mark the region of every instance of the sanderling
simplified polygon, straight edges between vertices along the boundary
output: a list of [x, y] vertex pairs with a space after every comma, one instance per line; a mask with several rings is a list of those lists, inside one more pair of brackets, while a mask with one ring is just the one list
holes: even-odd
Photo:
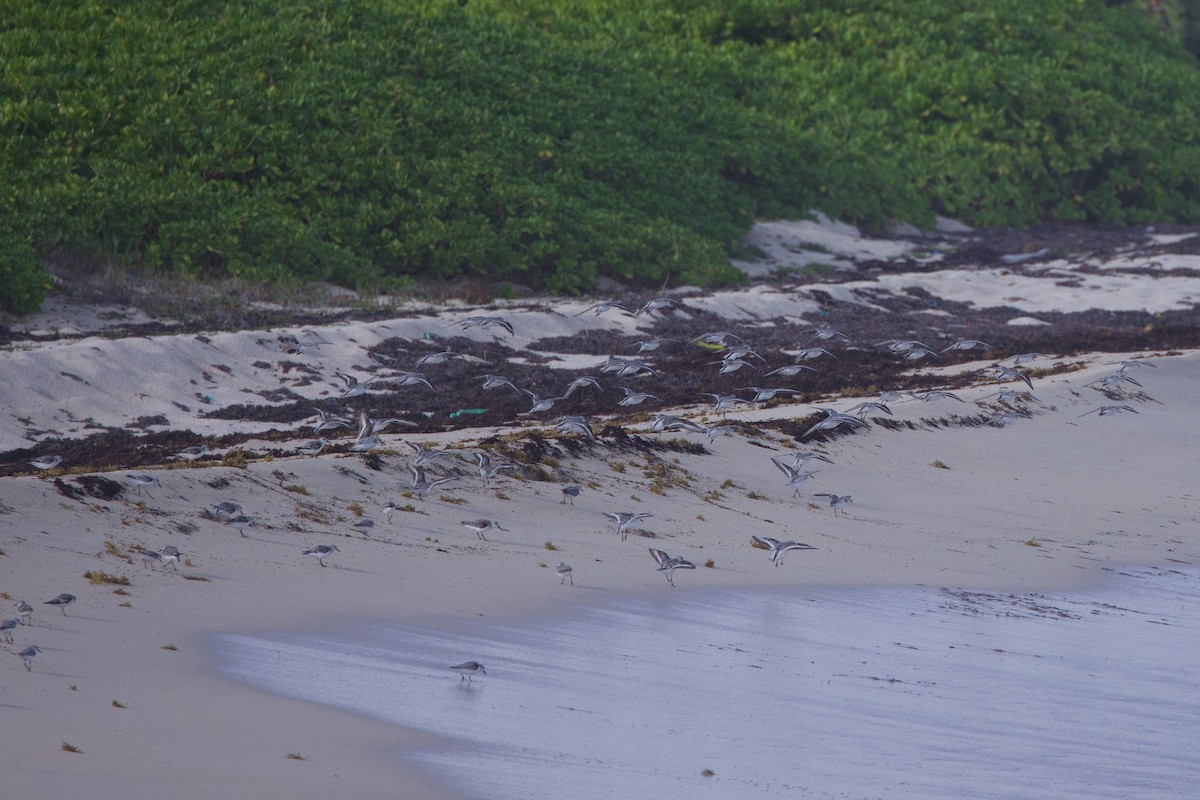
[[555, 566], [556, 573], [560, 578], [560, 584], [564, 583], [569, 576], [572, 586], [573, 584], [573, 571], [572, 567], [564, 562], [560, 562]]
[[345, 383], [346, 387], [339, 397], [344, 400], [360, 396], [366, 393], [377, 376], [368, 377], [365, 381], [361, 381], [356, 377], [336, 370], [335, 375]]
[[214, 505], [211, 507], [217, 516], [226, 518], [241, 514], [243, 510], [240, 505], [231, 501], [226, 501]]
[[314, 456], [319, 455], [328, 444], [328, 441], [324, 438], [310, 441], [296, 448], [296, 452], [301, 455]]
[[846, 413], [857, 414], [861, 420], [869, 413], [874, 412], [882, 412], [892, 416], [892, 412], [885, 402], [868, 401], [860, 403], [855, 406], [848, 409]]
[[656, 311], [660, 311], [670, 307], [680, 305], [676, 299], [668, 297], [656, 297], [646, 302], [639, 310], [634, 313], [635, 318], [644, 314], [650, 314]]
[[226, 518], [224, 525], [237, 529], [243, 538], [248, 538], [245, 533], [245, 528], [256, 526], [256, 519], [252, 517], [240, 514]]
[[371, 419], [366, 411], [360, 411], [359, 422], [359, 431], [367, 430], [369, 434], [377, 434], [385, 432], [388, 428], [394, 425], [403, 425], [409, 427], [418, 427], [418, 423], [413, 422], [409, 420], [400, 418], [390, 418], [375, 420]]
[[384, 441], [378, 435], [369, 435], [356, 441], [349, 449], [349, 451], [358, 453], [367, 452], [385, 447]]
[[7, 642], [12, 643], [13, 641], [12, 632], [17, 626], [21, 624], [19, 619], [7, 619], [0, 622], [0, 632], [5, 638]]
[[28, 463], [37, 469], [43, 471], [47, 471], [58, 466], [63, 460], [61, 455], [55, 455], [51, 456], [42, 456], [33, 460]]
[[1006, 405], [1011, 405], [1012, 402], [1034, 402], [1041, 403], [1040, 400], [1030, 393], [1023, 390], [1002, 390], [982, 397], [976, 400], [976, 404], [980, 404], [988, 398], [995, 397], [997, 402]]
[[560, 504], [565, 503], [569, 497], [573, 506], [574, 504], [574, 500], [580, 495], [582, 487], [579, 485], [567, 485], [562, 488], [562, 497]]
[[520, 389], [529, 399], [531, 406], [526, 413], [529, 414], [539, 413], [550, 410], [556, 402], [565, 399], [565, 396], [551, 397], [544, 398], [532, 391]]
[[308, 348], [319, 349], [320, 345], [328, 345], [333, 343], [319, 338], [314, 338], [306, 341], [302, 341], [294, 335], [288, 334], [284, 334], [277, 337], [277, 341], [281, 350], [290, 355], [298, 355]]
[[20, 651], [19, 655], [23, 660], [27, 671], [31, 671], [31, 665], [33, 658], [37, 656], [40, 652], [40, 648], [36, 645], [31, 645]]
[[472, 676], [477, 673], [487, 674], [483, 665], [475, 661], [469, 661], [449, 668], [461, 674], [460, 682], [463, 681], [471, 682]]
[[427, 354], [417, 359], [414, 366], [421, 368], [443, 364], [455, 358], [466, 358], [463, 354], [452, 351], [442, 351], [442, 352]]
[[318, 421], [313, 427], [313, 433], [319, 433], [344, 427], [347, 428], [351, 427], [351, 422], [345, 418], [330, 414], [318, 408], [313, 409], [318, 415]]
[[389, 524], [391, 523], [392, 517], [398, 507], [394, 501], [389, 501], [381, 508]]
[[638, 341], [628, 346], [632, 348], [637, 347], [637, 354], [645, 352], [654, 352], [660, 349], [663, 345], [678, 342], [679, 340], [668, 338], [657, 338], [657, 339]]
[[627, 537], [627, 533], [633, 525], [642, 520], [653, 517], [653, 514], [646, 512], [639, 513], [623, 512], [600, 512], [607, 516], [617, 524], [617, 532], [624, 541]]
[[855, 427], [868, 428], [869, 426], [866, 422], [856, 417], [829, 409], [822, 408], [818, 410], [826, 414], [826, 418], [811, 426], [800, 438], [805, 438], [814, 433], [824, 430], [832, 430], [843, 425], [848, 425]]
[[66, 616], [65, 607], [75, 602], [77, 598], [73, 595], [68, 593], [63, 593], [49, 601], [46, 600], [44, 604], [59, 606], [64, 616]]
[[12, 604], [23, 624], [31, 624], [34, 608], [24, 600], [18, 600]]
[[703, 343], [713, 345], [718, 345], [725, 346], [729, 344], [729, 340], [734, 340], [739, 343], [744, 341], [743, 337], [734, 333], [727, 331], [716, 331], [703, 334], [690, 340], [689, 344]]
[[168, 545], [161, 549], [161, 561], [164, 565], [168, 563], [172, 564], [173, 569], [177, 570], [182, 558], [182, 554], [176, 546]]
[[1095, 413], [1102, 416], [1119, 414], [1123, 412], [1139, 413], [1132, 406], [1125, 405], [1123, 406], [1102, 406], [1084, 413], [1080, 417]]
[[428, 480], [422, 468], [414, 465], [410, 465], [410, 471], [413, 480], [412, 485], [412, 492], [420, 499], [424, 500], [428, 494], [440, 486], [457, 480], [458, 476], [451, 476], [434, 480]]
[[713, 410], [719, 412], [723, 413], [738, 405], [745, 404], [750, 404], [753, 402], [733, 395], [723, 395], [705, 392], [700, 395], [714, 398], [713, 403]]
[[494, 477], [503, 471], [516, 469], [513, 464], [503, 463], [493, 466], [490, 455], [482, 451], [476, 451], [474, 455], [477, 461], [477, 472], [486, 485], [490, 483], [490, 479]]
[[740, 388], [756, 392], [755, 395], [749, 402], [766, 402], [772, 400], [777, 394], [784, 393], [797, 394], [800, 390], [782, 388], [744, 387]]
[[1040, 357], [1049, 358], [1047, 354], [1036, 352], [1018, 354], [1012, 358], [1012, 365], [1015, 366], [1030, 362]]
[[1009, 423], [1019, 419], [1027, 419], [1033, 417], [1028, 411], [1018, 410], [1016, 411], [999, 414], [988, 421], [988, 424], [998, 428], [1004, 427]]
[[591, 311], [595, 317], [603, 314], [610, 310], [615, 309], [632, 316], [633, 312], [626, 306], [616, 301], [601, 301], [573, 315], [577, 317]]
[[929, 391], [923, 394], [914, 394], [913, 396], [924, 402], [930, 402], [939, 399], [950, 399], [965, 403], [966, 401], [959, 396], [952, 392], [943, 390]]
[[822, 340], [827, 340], [839, 338], [847, 342], [852, 341], [850, 337], [840, 330], [832, 327], [821, 327], [810, 330], [810, 338]]
[[1097, 383], [1105, 387], [1113, 386], [1122, 383], [1129, 383], [1140, 388], [1143, 385], [1131, 376], [1123, 372], [1117, 372], [1089, 385], [1094, 385]]
[[833, 464], [832, 460], [823, 454], [813, 451], [792, 452], [788, 457], [772, 456], [772, 461], [778, 465], [785, 464], [790, 465], [792, 469], [798, 471], [803, 469], [804, 465], [811, 461], [818, 460], [826, 463]]
[[673, 572], [677, 569], [696, 569], [695, 565], [680, 556], [671, 557], [664, 551], [653, 548], [648, 548], [658, 565], [657, 570], [664, 573], [670, 585], [674, 588], [673, 577]]
[[477, 323], [478, 327], [484, 330], [489, 330], [493, 327], [499, 327], [515, 337], [515, 333], [512, 325], [505, 318], [498, 316], [481, 317]]
[[710, 363], [718, 363], [722, 365], [718, 371], [718, 375], [733, 373], [744, 367], [749, 367], [754, 366], [749, 362], [740, 358], [732, 358]]
[[409, 441], [405, 443], [413, 450], [415, 458], [413, 460], [412, 464], [418, 468], [423, 468], [429, 465], [439, 458], [448, 457], [453, 457], [455, 454], [446, 448], [435, 450], [427, 448]]
[[782, 541], [769, 537], [762, 537], [751, 535], [754, 540], [771, 551], [773, 563], [778, 566], [782, 563], [783, 555], [787, 552], [793, 550], [814, 550], [818, 548], [803, 543], [799, 543], [791, 540], [787, 541]]
[[733, 424], [727, 424], [723, 425], [711, 426], [705, 429], [709, 444], [712, 445], [715, 439], [729, 434], [736, 430], [738, 426]]
[[997, 370], [996, 380], [1000, 381], [1019, 380], [1024, 382], [1032, 390], [1032, 383], [1028, 375], [1023, 371], [1015, 367], [1004, 367], [996, 364], [993, 368]]
[[317, 558], [321, 567], [326, 567], [325, 560], [333, 554], [340, 551], [336, 545], [326, 545], [322, 544], [303, 551], [303, 555]]
[[1120, 362], [1120, 370], [1124, 371], [1132, 367], [1146, 367], [1157, 368], [1157, 365], [1151, 362], [1145, 360], [1131, 359], [1129, 360], [1124, 360]]
[[706, 433], [706, 429], [700, 425], [683, 418], [665, 414], [652, 414], [653, 423], [651, 429], [653, 432], [660, 433], [666, 431], [675, 431], [684, 430], [699, 433]]
[[478, 519], [474, 520], [461, 521], [461, 525], [474, 531], [479, 539], [487, 541], [484, 532], [492, 527], [509, 533], [508, 529], [504, 529], [497, 520], [489, 519]]
[[161, 486], [158, 477], [143, 473], [141, 474], [127, 474], [126, 476], [129, 481], [134, 484], [140, 495], [145, 489], [145, 493], [149, 495], [149, 491], [145, 487], [154, 486]]
[[984, 350], [989, 350], [994, 349], [993, 346], [981, 341], [972, 339], [962, 339], [954, 342], [941, 351], [943, 353], [950, 351], [964, 351], [978, 348]]
[[661, 402], [661, 398], [649, 393], [637, 392], [626, 387], [618, 387], [626, 396], [618, 402], [618, 406], [633, 406], [638, 405], [647, 400], [653, 400]]
[[800, 361], [812, 360], [823, 356], [827, 356], [836, 359], [836, 355], [824, 348], [818, 347], [802, 348], [795, 357]]
[[395, 388], [399, 388], [421, 384], [425, 385], [430, 391], [434, 391], [434, 388], [425, 375], [420, 372], [413, 372], [401, 371], [398, 376], [399, 380], [395, 384]]
[[187, 448], [172, 455], [176, 458], [193, 462], [207, 455], [210, 451], [207, 445], [200, 445]]
[[555, 424], [555, 430], [560, 433], [578, 433], [584, 435], [591, 441], [595, 441], [595, 436], [588, 421], [583, 416], [570, 416], [563, 418]]
[[141, 550], [140, 554], [142, 558], [144, 567], [148, 565], [153, 571], [155, 563], [163, 563], [163, 556], [160, 552], [151, 550]]
[[762, 377], [769, 377], [777, 375], [784, 377], [792, 377], [804, 370], [811, 371], [815, 373], [820, 371], [815, 368], [806, 365], [798, 364], [792, 364], [769, 371]]
[[799, 490], [809, 479], [815, 476], [816, 472], [808, 471], [802, 472], [785, 463], [773, 460], [773, 462], [785, 475], [788, 479], [785, 485], [790, 488], [794, 488], [794, 497], [799, 497]]
[[485, 390], [491, 390], [505, 386], [512, 388], [516, 392], [521, 393], [522, 391], [509, 380], [503, 376], [492, 374], [486, 374], [480, 377], [484, 380], [482, 388]]
[[569, 397], [577, 390], [585, 388], [592, 388], [599, 392], [603, 392], [603, 388], [596, 378], [589, 376], [582, 376], [573, 380], [567, 387], [563, 397], [564, 400]]
[[852, 496], [843, 496], [827, 493], [818, 493], [813, 496], [829, 498], [829, 506], [833, 509], [835, 516], [839, 513], [846, 514], [844, 508], [852, 502]]

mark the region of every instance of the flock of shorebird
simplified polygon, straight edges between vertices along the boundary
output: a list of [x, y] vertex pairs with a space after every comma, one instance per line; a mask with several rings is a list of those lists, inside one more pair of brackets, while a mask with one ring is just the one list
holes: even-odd
[[[365, 453], [391, 446], [381, 436], [395, 426], [415, 427], [415, 422], [400, 418], [374, 419], [363, 408], [343, 414], [316, 408], [310, 427], [318, 437], [295, 447], [296, 456], [318, 457], [341, 431], [355, 436], [348, 452]], [[1025, 388], [1001, 389], [976, 401], [1000, 409], [988, 422], [998, 427], [1032, 415], [1027, 406], [1041, 402], [1032, 394], [1033, 382], [1021, 366], [1048, 355], [1026, 352], [1003, 360], [990, 368], [996, 383], [1020, 382]], [[967, 402], [950, 390], [915, 392], [891, 390], [842, 411], [824, 407], [816, 409], [823, 416], [798, 438], [802, 442], [820, 431], [869, 428], [869, 415], [893, 415], [889, 404], [909, 397], [925, 403], [941, 400]], [[719, 356], [717, 374], [765, 368], [766, 358], [737, 332], [715, 331], [687, 340], [660, 338], [638, 342], [638, 356], [680, 343], [702, 346]], [[413, 369], [361, 378], [339, 371], [334, 373], [343, 386], [339, 399], [369, 398], [370, 392], [381, 387], [434, 386], [423, 370], [466, 357], [462, 353], [441, 351], [416, 358]], [[464, 478], [459, 470], [439, 476], [433, 470], [463, 458], [462, 451], [430, 448], [405, 440], [412, 452], [409, 467], [411, 486], [404, 494], [423, 500], [432, 492]], [[831, 326], [806, 330], [809, 339], [792, 351], [792, 363], [763, 372], [762, 377], [789, 378], [818, 370], [811, 362], [838, 357], [828, 348], [853, 343], [849, 334]], [[528, 414], [542, 414], [578, 391], [604, 392], [599, 378], [585, 375], [571, 381], [560, 396], [544, 397], [519, 387], [501, 374], [480, 375], [483, 391], [507, 389], [526, 397], [530, 403]], [[917, 361], [949, 352], [993, 350], [993, 346], [974, 338], [955, 341], [938, 351], [920, 341], [891, 339], [871, 346], [905, 361]], [[796, 497], [818, 471], [810, 468], [815, 462], [834, 463], [828, 456], [815, 450], [800, 450], [770, 459]], [[650, 432], [689, 432], [704, 435], [709, 443], [738, 429], [753, 430], [745, 421], [707, 425], [682, 416], [660, 412], [651, 414]], [[759, 406], [779, 396], [803, 392], [787, 386], [748, 386], [749, 396], [698, 392], [711, 400], [711, 412], [723, 416], [739, 406]], [[659, 368], [645, 359], [613, 355], [598, 366], [599, 374], [631, 379], [660, 376]], [[613, 300], [597, 303], [575, 315], [617, 312], [640, 318], [678, 307], [677, 299], [657, 296], [635, 310]], [[1108, 396], [1120, 398], [1123, 386], [1142, 386], [1130, 373], [1153, 363], [1130, 359], [1094, 384]], [[234, 501], [224, 501], [206, 509], [205, 514], [243, 535], [258, 523]], [[485, 486], [504, 473], [520, 469], [489, 452], [476, 449], [469, 457]], [[272, 344], [292, 356], [314, 351], [331, 343], [316, 336], [282, 335]], [[695, 563], [657, 548], [648, 548], [657, 568], [674, 588], [674, 571], [696, 569]], [[754, 535], [753, 545], [768, 550], [776, 567], [787, 552], [817, 549], [809, 544]], [[554, 421], [555, 432], [596, 441], [591, 422], [585, 416], [567, 415]], [[178, 569], [183, 556], [175, 546], [139, 551], [145, 566]], [[622, 541], [642, 522], [653, 517], [649, 512], [606, 511]], [[500, 316], [470, 316], [450, 324], [514, 334], [512, 323]], [[626, 408], [662, 401], [654, 393], [617, 385], [623, 396], [615, 405]], [[31, 624], [32, 607], [24, 601], [15, 602], [18, 618], [0, 621], [0, 630], [9, 642], [18, 625]], [[462, 520], [461, 525], [486, 543], [488, 530], [507, 531], [497, 519]], [[140, 495], [161, 486], [158, 475], [132, 472], [125, 477]], [[852, 496], [821, 492], [811, 496], [826, 499], [835, 516], [847, 514]], [[320, 544], [301, 552], [325, 568], [327, 559], [341, 552], [336, 545]], [[216, 454], [203, 443], [174, 453], [175, 457], [192, 463]], [[469, 682], [474, 674], [487, 674], [481, 663], [469, 661], [451, 668]], [[50, 471], [62, 466], [62, 456], [50, 455], [28, 462], [37, 470]], [[1084, 413], [1102, 416], [1137, 411], [1130, 405], [1104, 405]], [[583, 489], [579, 484], [563, 485], [561, 502], [574, 504]], [[574, 582], [572, 566], [560, 561], [554, 569], [562, 584]], [[368, 516], [352, 523], [357, 532], [368, 537], [376, 522]], [[64, 609], [77, 599], [66, 592], [45, 603]], [[19, 652], [28, 670], [40, 649], [34, 644]], [[394, 500], [382, 508], [389, 521], [398, 507]]]

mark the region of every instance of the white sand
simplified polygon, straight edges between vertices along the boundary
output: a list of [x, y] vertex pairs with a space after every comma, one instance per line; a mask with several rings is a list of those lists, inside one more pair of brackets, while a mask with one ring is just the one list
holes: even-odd
[[[91, 797], [154, 798], [381, 796], [437, 797], [435, 786], [400, 763], [395, 753], [419, 739], [397, 728], [320, 706], [272, 697], [216, 677], [210, 650], [213, 635], [311, 624], [317, 628], [357, 617], [386, 620], [510, 617], [558, 606], [572, 596], [551, 569], [560, 558], [576, 567], [576, 592], [671, 592], [645, 550], [652, 545], [716, 567], [682, 574], [677, 589], [825, 584], [925, 585], [1014, 590], [1081, 587], [1123, 564], [1194, 564], [1200, 557], [1192, 443], [1200, 429], [1193, 403], [1200, 394], [1200, 353], [1154, 358], [1159, 367], [1138, 373], [1149, 398], [1133, 402], [1140, 414], [1079, 416], [1109, 401], [1085, 384], [1110, 371], [1119, 355], [1095, 354], [1086, 369], [1034, 382], [1044, 412], [1001, 428], [929, 428], [921, 420], [980, 411], [953, 401], [896, 403], [896, 419], [919, 423], [917, 431], [873, 429], [823, 447], [832, 459], [795, 500], [768, 456], [790, 452], [777, 436], [719, 438], [710, 456], [663, 456], [669, 483], [661, 496], [650, 491], [644, 457], [599, 446], [585, 459], [561, 458], [572, 482], [596, 482], [573, 506], [560, 504], [559, 485], [500, 478], [487, 491], [474, 479], [422, 502], [398, 495], [407, 485], [406, 458], [386, 455], [384, 472], [371, 472], [356, 457], [332, 456], [254, 462], [247, 470], [217, 467], [155, 471], [163, 486], [113, 502], [68, 500], [46, 478], [0, 478], [0, 588], [11, 600], [26, 599], [37, 607], [32, 627], [20, 627], [3, 652], [5, 791], [23, 798]], [[202, 421], [171, 402], [199, 393], [222, 405], [281, 383], [275, 372], [251, 364], [278, 360], [271, 333], [249, 332], [142, 340], [86, 339], [3, 353], [5, 418], [0, 427], [0, 447], [22, 447], [29, 428], [50, 427], [82, 436], [84, 418], [114, 425], [156, 412], [206, 435], [239, 429], [237, 423]], [[325, 327], [321, 361], [362, 362], [362, 348], [389, 336], [420, 336], [429, 319]], [[761, 289], [721, 296], [728, 309], [803, 317], [810, 301]], [[151, 571], [106, 552], [106, 542], [122, 552], [175, 544], [191, 562], [179, 571]], [[804, 541], [821, 548], [778, 569], [749, 543], [751, 533]], [[566, 335], [592, 325], [631, 327], [632, 320], [530, 314], [537, 336]], [[204, 506], [232, 498], [262, 522], [247, 535], [198, 517]], [[650, 511], [646, 528], [657, 536], [620, 541], [601, 511]], [[91, 569], [131, 578], [127, 597], [81, 577]], [[492, 531], [484, 543], [458, 522], [479, 517], [494, 517], [512, 532]], [[350, 531], [354, 502], [379, 522], [370, 540]], [[814, 491], [853, 495], [849, 516], [836, 518]], [[339, 545], [325, 570], [300, 552], [319, 543]], [[398, 512], [389, 526], [379, 509], [388, 500], [412, 504], [423, 513]], [[62, 591], [79, 596], [65, 616], [43, 602]], [[15, 653], [31, 643], [44, 648], [27, 674]], [[307, 496], [281, 488], [272, 471], [290, 471]], [[804, 415], [809, 408], [781, 406], [744, 417]], [[144, 384], [146, 375], [163, 375], [145, 394], [131, 399], [125, 387]], [[332, 385], [316, 384], [295, 390], [314, 397], [336, 391]], [[997, 389], [988, 386], [959, 392], [969, 401]], [[187, 537], [173, 527], [184, 520], [200, 527]], [[63, 741], [84, 752], [62, 752]]]

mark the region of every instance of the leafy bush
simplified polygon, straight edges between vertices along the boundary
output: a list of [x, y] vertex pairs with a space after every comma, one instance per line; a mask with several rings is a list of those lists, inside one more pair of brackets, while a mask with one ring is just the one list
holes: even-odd
[[1193, 58], [1129, 6], [1110, 8], [1103, 0], [843, 0], [818, 4], [796, 0], [493, 0], [331, 4], [309, 0], [156, 3], [149, 0], [0, 0], [0, 163], [4, 176], [0, 302], [14, 311], [36, 307], [46, 283], [35, 254], [58, 250], [144, 264], [186, 275], [232, 275], [251, 280], [318, 279], [365, 287], [417, 277], [441, 280], [468, 274], [571, 293], [605, 275], [638, 284], [737, 281], [727, 256], [758, 216], [798, 215], [811, 208], [866, 223], [893, 217], [923, 222], [939, 211], [982, 225], [1080, 219], [1118, 224], [1200, 217], [1200, 151], [1194, 145], [1200, 78]]

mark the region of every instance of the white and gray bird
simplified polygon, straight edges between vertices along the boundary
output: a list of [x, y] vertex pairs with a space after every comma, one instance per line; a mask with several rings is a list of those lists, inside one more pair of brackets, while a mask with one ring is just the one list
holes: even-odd
[[340, 551], [336, 545], [326, 545], [322, 544], [303, 551], [303, 555], [316, 558], [321, 566], [326, 568], [325, 559]]
[[31, 665], [33, 658], [37, 656], [40, 652], [40, 648], [36, 645], [30, 645], [19, 652], [19, 656], [23, 659], [27, 671], [31, 671]]
[[478, 538], [484, 541], [488, 541], [483, 532], [489, 529], [495, 528], [509, 533], [508, 529], [504, 529], [497, 520], [492, 519], [462, 520], [461, 525], [475, 532]]
[[560, 584], [565, 583], [566, 579], [570, 578], [571, 585], [573, 585], [573, 571], [572, 567], [564, 562], [560, 562], [555, 566], [556, 573], [560, 578]]
[[784, 555], [788, 552], [795, 550], [813, 550], [818, 549], [813, 546], [797, 542], [791, 540], [783, 541], [769, 537], [761, 537], [752, 535], [752, 539], [770, 551], [772, 556], [772, 560], [775, 566], [780, 566]]
[[449, 668], [459, 673], [463, 681], [471, 682], [472, 676], [479, 673], [487, 675], [484, 665], [475, 661], [468, 661]]
[[653, 548], [648, 548], [653, 557], [658, 565], [657, 570], [664, 573], [670, 585], [674, 588], [673, 577], [673, 572], [678, 569], [696, 569], [695, 564], [679, 556], [671, 557], [664, 551]]
[[617, 532], [624, 541], [627, 537], [628, 531], [637, 523], [645, 519], [653, 517], [653, 514], [646, 512], [639, 513], [625, 512], [601, 512], [615, 522], [617, 526]]

